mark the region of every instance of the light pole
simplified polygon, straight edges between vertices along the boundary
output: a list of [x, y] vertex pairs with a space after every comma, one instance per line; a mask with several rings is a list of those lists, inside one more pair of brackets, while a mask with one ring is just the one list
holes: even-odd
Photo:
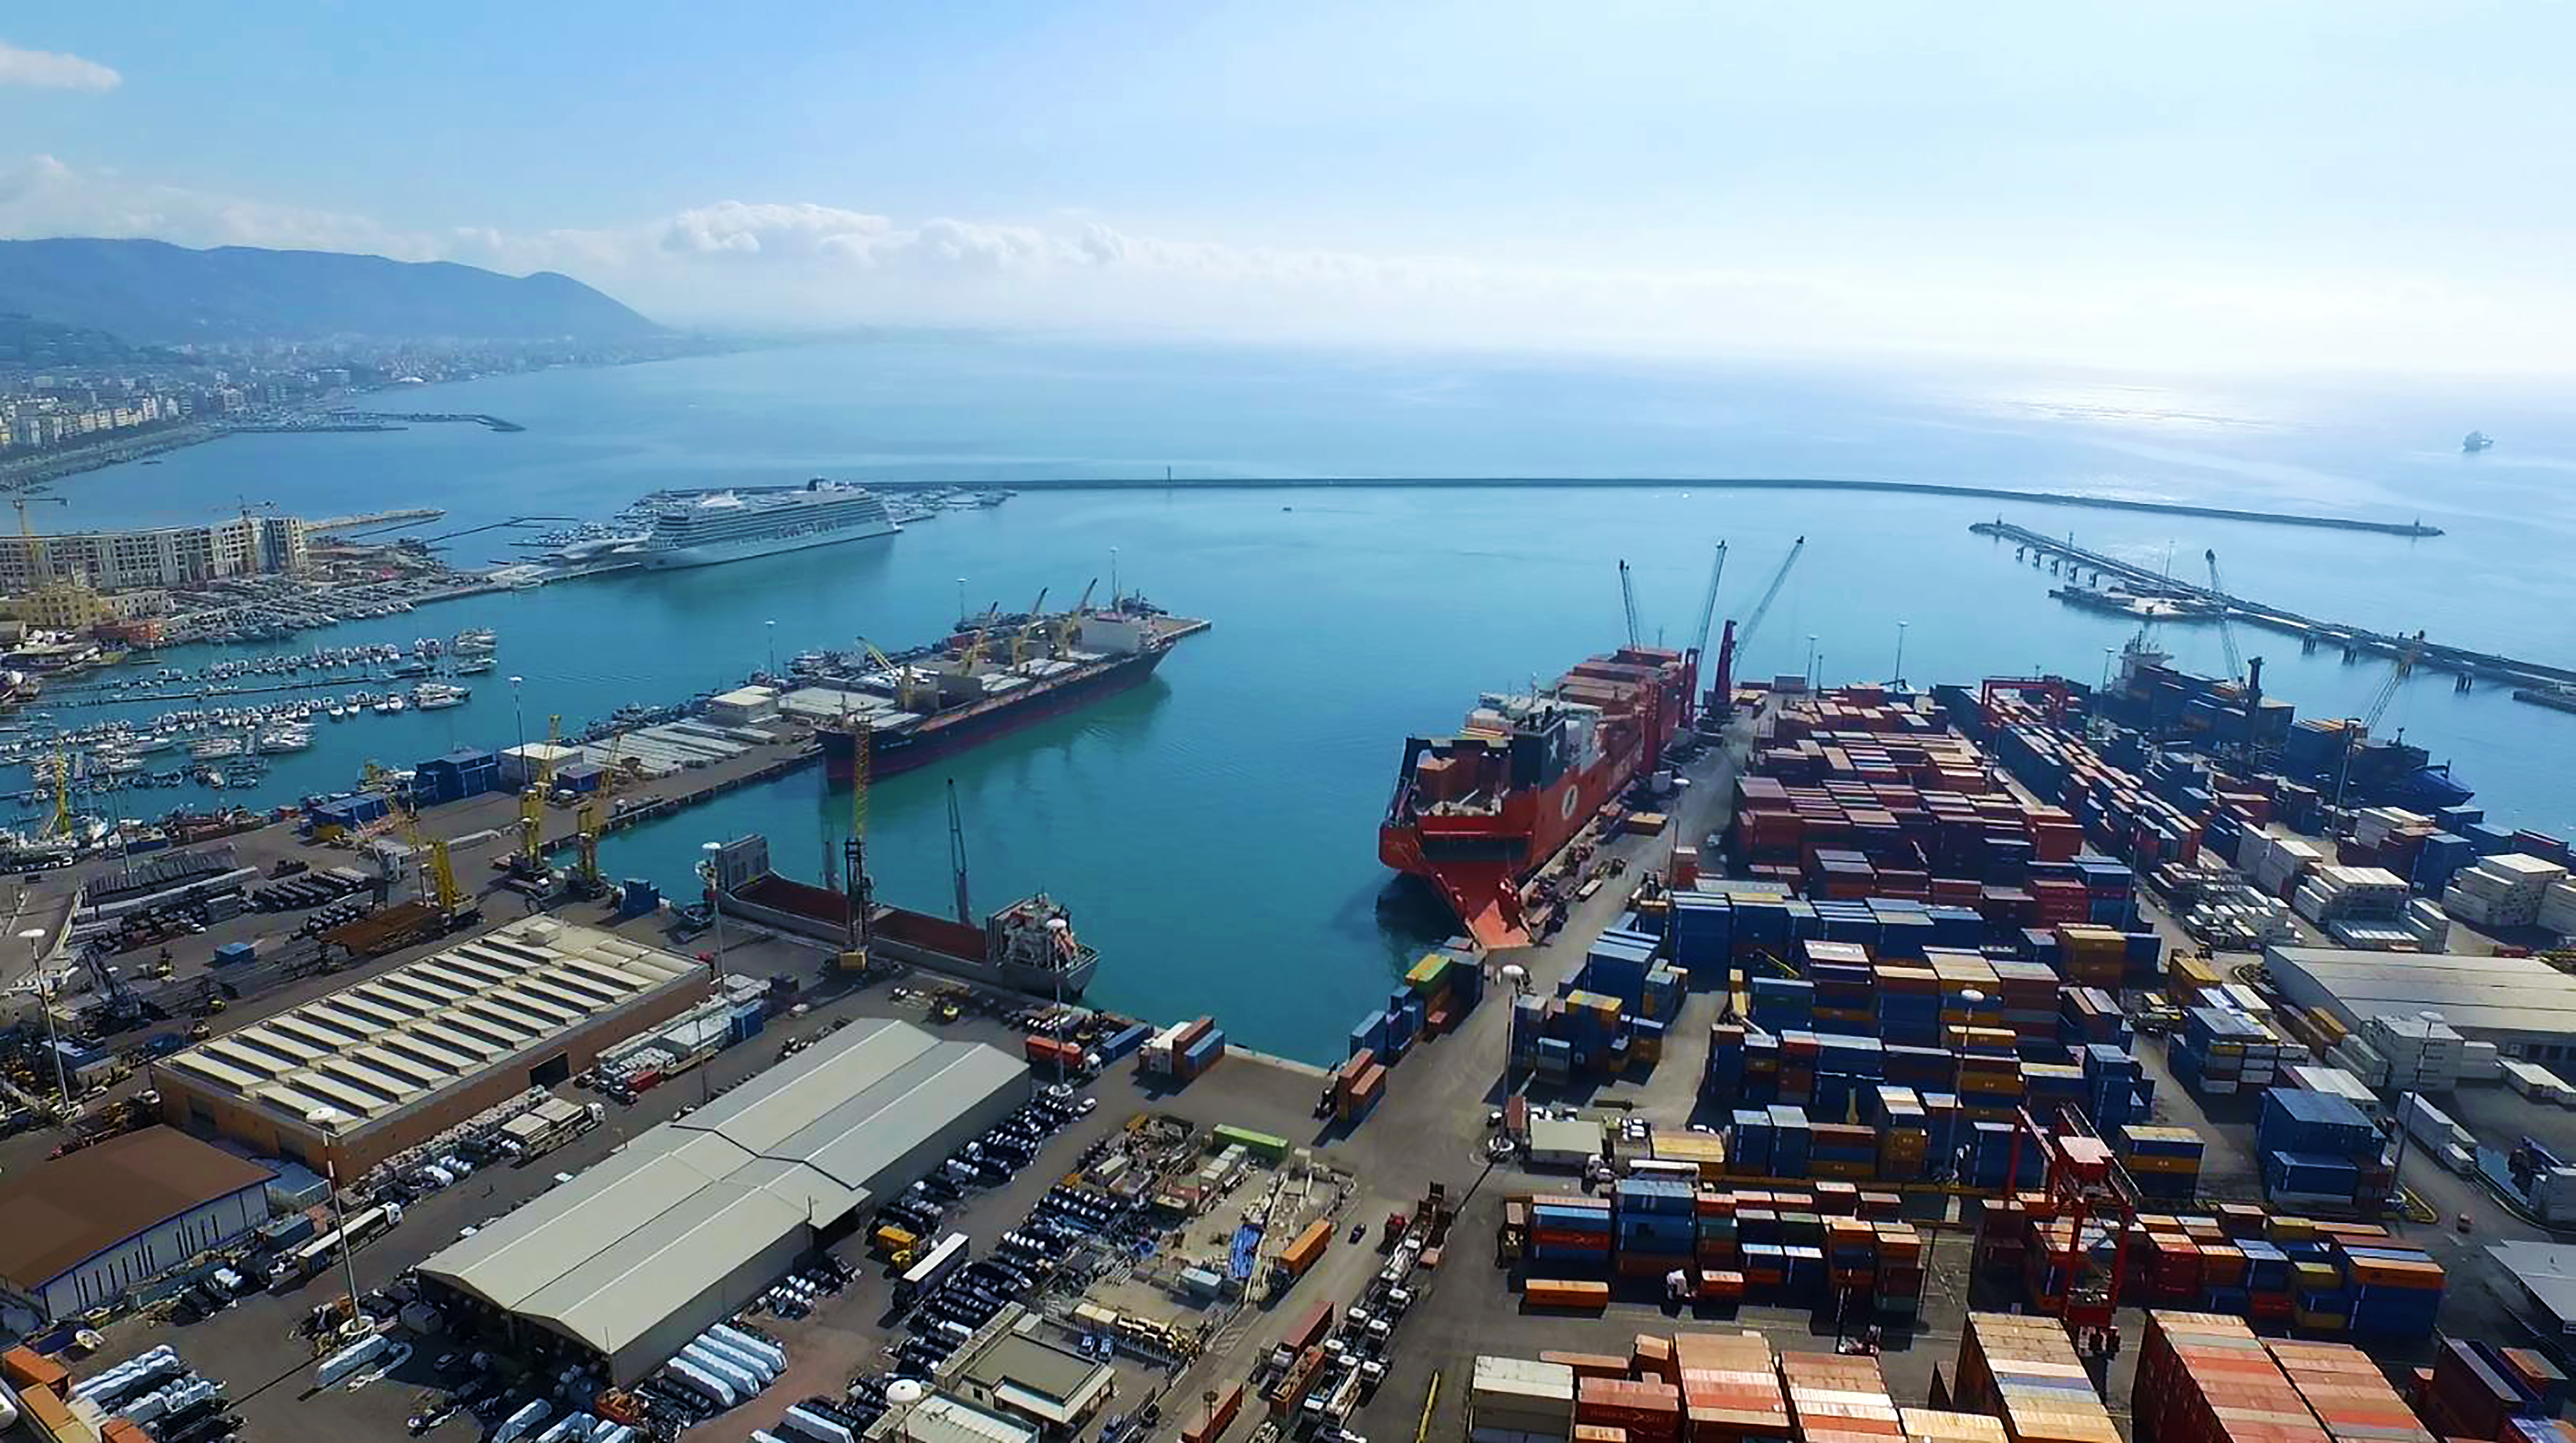
[[956, 579], [958, 594], [958, 625], [962, 629], [966, 621], [967, 609], [967, 578], [961, 576]]
[[[1971, 1159], [1974, 1133], [1972, 1129], [1968, 1138], [1956, 1144], [1953, 1168], [1953, 1180], [1964, 1186], [1971, 1181]], [[1986, 1000], [1986, 995], [1979, 989], [1970, 986], [1961, 992], [1960, 999], [1967, 1014], [1966, 1031], [1971, 1032], [1975, 1029], [1977, 1008]], [[1963, 1034], [1961, 1053], [1966, 1054], [1966, 1044], [1974, 1040]], [[2011, 1178], [2006, 1179], [2005, 1193], [2012, 1191]], [[2012, 1161], [2017, 1165], [2017, 1157]]]
[[[722, 889], [717, 865], [720, 843], [709, 841], [701, 844], [702, 859], [699, 872], [707, 887], [714, 948], [710, 955], [711, 993], [721, 998], [724, 975], [722, 956], [724, 944], [721, 920]], [[712, 1101], [711, 1063], [700, 1063], [704, 1101]]]
[[67, 1122], [71, 1113], [72, 1095], [69, 1089], [67, 1071], [59, 1041], [54, 1014], [54, 990], [51, 982], [42, 971], [39, 947], [46, 934], [45, 929], [32, 927], [18, 931], [17, 936], [28, 943], [32, 969], [36, 971], [39, 984], [40, 1005], [44, 1014], [49, 1050], [52, 1054], [63, 1118]]
[[1909, 623], [1900, 619], [1896, 624], [1897, 630], [1895, 661], [1893, 680], [1902, 688], [1904, 681], [1903, 657], [1906, 633]]
[[765, 622], [767, 649], [767, 662], [766, 675], [774, 681], [778, 675], [775, 656], [775, 630], [777, 623], [773, 618]]
[[2103, 647], [2104, 660], [2100, 690], [2106, 694], [2109, 688], [2112, 664], [2116, 654], [2113, 648]]
[[515, 731], [523, 768], [527, 760], [524, 751], [526, 743], [521, 691], [524, 680], [523, 676], [514, 674], [507, 678], [512, 689]]

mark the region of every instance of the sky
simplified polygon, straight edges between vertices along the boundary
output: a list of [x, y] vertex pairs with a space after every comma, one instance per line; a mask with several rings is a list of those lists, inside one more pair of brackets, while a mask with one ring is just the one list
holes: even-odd
[[711, 326], [935, 325], [1335, 343], [1499, 346], [1660, 354], [1980, 356], [2223, 371], [2274, 367], [2554, 375], [2575, 367], [2576, 87], [2562, 83], [2576, 5], [2174, 0], [2149, 6], [1841, 0], [1831, 5], [1143, 0], [897, 5], [456, 0], [428, 11], [319, 0], [132, 6], [20, 1], [0, 10], [0, 236], [99, 235], [346, 250], [576, 275], [668, 323]]

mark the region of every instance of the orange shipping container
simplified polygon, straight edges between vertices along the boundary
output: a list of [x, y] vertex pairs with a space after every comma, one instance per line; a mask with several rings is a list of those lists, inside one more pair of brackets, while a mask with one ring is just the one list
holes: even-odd
[[1571, 1280], [1531, 1279], [1525, 1283], [1523, 1293], [1525, 1305], [1530, 1307], [1593, 1311], [1604, 1309], [1610, 1299], [1607, 1283]]
[[1280, 1255], [1279, 1261], [1292, 1278], [1301, 1277], [1323, 1254], [1331, 1241], [1335, 1228], [1329, 1220], [1317, 1219], [1301, 1232]]

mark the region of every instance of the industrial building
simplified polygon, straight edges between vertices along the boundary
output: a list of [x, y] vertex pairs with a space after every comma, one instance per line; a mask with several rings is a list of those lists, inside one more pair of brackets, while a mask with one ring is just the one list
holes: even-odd
[[206, 1251], [244, 1237], [269, 1218], [267, 1169], [169, 1128], [154, 1127], [127, 1133], [0, 1179], [0, 1323], [22, 1332], [105, 1305]]
[[2271, 946], [2265, 960], [2275, 986], [2294, 1007], [2325, 1009], [2347, 1032], [2358, 1032], [2365, 1017], [2409, 1017], [2433, 1010], [2464, 1038], [2493, 1043], [2502, 1056], [2546, 1063], [2576, 1056], [2576, 979], [2534, 958], [2454, 954], [2419, 954], [2340, 949]]
[[[1069, 1437], [1081, 1432], [1115, 1393], [1115, 1370], [1108, 1364], [1047, 1343], [1012, 1326], [988, 1325], [987, 1334], [937, 1366], [934, 1379], [943, 1390], [978, 1406], [1025, 1420], [1047, 1437]], [[994, 1323], [1018, 1324], [1026, 1313], [1013, 1304]]]
[[532, 1343], [567, 1344], [625, 1385], [652, 1371], [697, 1333], [745, 1305], [809, 1250], [854, 1227], [870, 1198], [902, 1186], [1026, 1101], [1031, 1084], [1024, 1061], [991, 1045], [941, 1040], [908, 1023], [858, 1022], [697, 1111], [647, 1131], [580, 1176], [429, 1258], [418, 1271], [440, 1301]]
[[703, 965], [608, 932], [534, 916], [176, 1054], [151, 1066], [166, 1121], [194, 1133], [232, 1138], [256, 1152], [336, 1171], [344, 1181], [531, 1086], [552, 1086], [591, 1066], [601, 1049], [688, 1009], [709, 995], [711, 975]]

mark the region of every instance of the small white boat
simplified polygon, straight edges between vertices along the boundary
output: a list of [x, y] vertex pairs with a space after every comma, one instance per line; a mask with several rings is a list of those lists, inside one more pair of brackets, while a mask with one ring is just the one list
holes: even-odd
[[438, 682], [425, 682], [414, 688], [411, 694], [411, 703], [423, 710], [447, 709], [460, 705], [468, 699], [471, 692], [466, 688]]

